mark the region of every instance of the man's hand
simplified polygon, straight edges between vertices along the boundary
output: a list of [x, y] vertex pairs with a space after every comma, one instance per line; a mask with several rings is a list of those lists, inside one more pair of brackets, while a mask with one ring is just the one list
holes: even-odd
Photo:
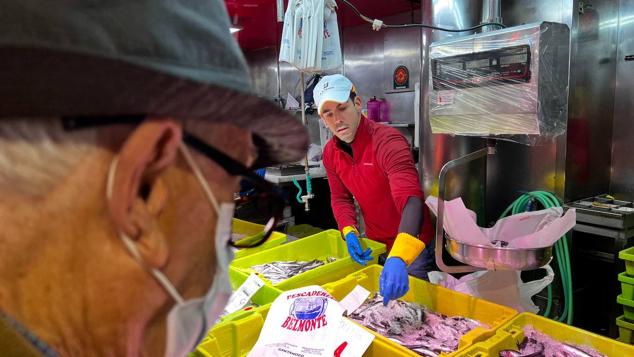
[[359, 264], [365, 266], [367, 262], [372, 260], [372, 255], [371, 257], [372, 250], [369, 248], [364, 251], [361, 246], [358, 236], [358, 234], [355, 229], [348, 230], [344, 229], [345, 234], [345, 238], [347, 246], [348, 252], [352, 259]]
[[379, 280], [380, 288], [380, 293], [383, 297], [383, 304], [386, 305], [390, 300], [397, 299], [406, 294], [409, 289], [407, 266], [401, 258], [395, 257], [389, 257], [386, 261]]

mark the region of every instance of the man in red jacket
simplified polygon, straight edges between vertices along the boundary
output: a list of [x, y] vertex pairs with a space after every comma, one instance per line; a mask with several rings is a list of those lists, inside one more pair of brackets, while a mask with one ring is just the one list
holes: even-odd
[[331, 203], [339, 228], [345, 237], [349, 253], [356, 262], [363, 265], [370, 260], [370, 248], [364, 251], [360, 244], [354, 202], [355, 198], [361, 209], [366, 227], [366, 234], [369, 238], [386, 244], [389, 252], [380, 279], [380, 291], [385, 303], [402, 296], [408, 291], [408, 273], [425, 279], [429, 270], [433, 267], [434, 257], [430, 242], [434, 235], [428, 211], [423, 205], [423, 194], [414, 161], [406, 139], [395, 129], [369, 120], [361, 114], [362, 101], [352, 83], [344, 76], [337, 74], [324, 77], [317, 85], [313, 92], [319, 115], [335, 136], [324, 147], [323, 161], [328, 177], [331, 193]]

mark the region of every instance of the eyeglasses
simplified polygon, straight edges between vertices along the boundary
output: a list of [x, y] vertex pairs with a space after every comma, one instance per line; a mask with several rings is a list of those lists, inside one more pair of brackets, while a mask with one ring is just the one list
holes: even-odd
[[[279, 188], [256, 174], [253, 169], [245, 166], [214, 147], [184, 130], [183, 135], [183, 142], [220, 166], [230, 175], [239, 176], [250, 183], [254, 189], [249, 196], [236, 198], [235, 202], [236, 206], [256, 202], [260, 213], [270, 217], [260, 233], [244, 237], [232, 236], [228, 244], [236, 248], [252, 248], [262, 245], [271, 235], [278, 222], [281, 218], [284, 207], [284, 200]], [[131, 116], [85, 116], [63, 117], [62, 122], [64, 130], [71, 131], [94, 127], [117, 124], [140, 124], [146, 117], [142, 115], [133, 115]]]

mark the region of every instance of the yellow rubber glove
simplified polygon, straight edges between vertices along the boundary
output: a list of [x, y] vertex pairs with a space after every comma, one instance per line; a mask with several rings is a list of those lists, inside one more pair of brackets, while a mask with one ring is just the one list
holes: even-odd
[[343, 228], [342, 231], [344, 237], [348, 235], [348, 233], [353, 232], [358, 236], [360, 235], [358, 231], [355, 227], [351, 226], [347, 226]]
[[409, 266], [418, 256], [424, 249], [426, 245], [419, 239], [407, 233], [403, 232], [398, 234], [393, 245], [388, 257], [396, 257], [400, 258]]

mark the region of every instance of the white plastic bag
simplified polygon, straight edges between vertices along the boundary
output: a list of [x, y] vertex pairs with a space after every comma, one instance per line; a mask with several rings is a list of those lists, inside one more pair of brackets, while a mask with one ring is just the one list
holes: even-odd
[[342, 66], [342, 57], [336, 12], [336, 3], [332, 0], [290, 0], [285, 14], [280, 49], [279, 61], [289, 63], [301, 71], [308, 72], [317, 72]]
[[323, 46], [322, 44], [321, 68], [325, 70], [337, 68], [342, 65], [342, 57], [338, 27], [337, 22], [337, 16], [335, 10], [328, 7], [324, 11]]
[[521, 312], [528, 311], [534, 313], [539, 312], [539, 308], [533, 302], [531, 298], [552, 283], [555, 274], [549, 264], [541, 268], [547, 270], [547, 275], [543, 278], [538, 280], [527, 282], [523, 282], [519, 271], [480, 271], [466, 275], [458, 279], [447, 273], [436, 271], [428, 273], [430, 282], [446, 288], [490, 301], [513, 308]]
[[297, 1], [293, 0], [290, 0], [285, 13], [280, 48], [279, 61], [284, 62], [293, 63], [294, 59], [295, 51], [294, 35], [295, 31], [294, 27], [295, 21], [295, 13]]
[[299, 33], [301, 41], [301, 56], [299, 69], [307, 71], [317, 71], [321, 69], [321, 53], [323, 44], [324, 10], [324, 0], [302, 0], [301, 4], [303, 8], [301, 16], [302, 19], [301, 32]]
[[297, 356], [330, 357], [335, 355], [335, 351], [341, 352], [338, 356], [345, 357], [362, 356], [374, 339], [374, 335], [342, 316], [346, 308], [333, 298], [329, 293], [319, 286], [308, 286], [282, 293], [272, 304], [266, 318], [257, 341], [248, 357], [292, 357]]

